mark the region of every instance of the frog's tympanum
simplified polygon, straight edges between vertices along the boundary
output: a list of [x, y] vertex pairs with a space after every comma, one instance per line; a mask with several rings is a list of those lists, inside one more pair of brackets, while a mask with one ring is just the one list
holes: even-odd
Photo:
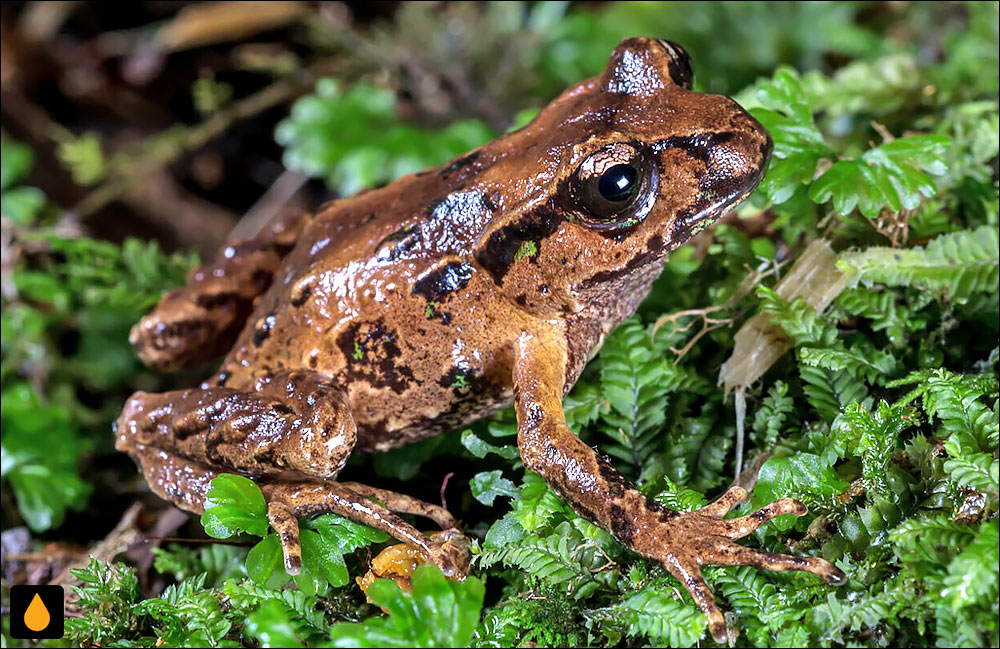
[[809, 571], [836, 585], [845, 576], [825, 560], [775, 554], [741, 546], [735, 542], [778, 514], [805, 514], [804, 505], [785, 497], [746, 517], [724, 518], [748, 493], [736, 486], [699, 511], [680, 513], [651, 502], [566, 426], [562, 399], [611, 330], [637, 308], [671, 252], [745, 198], [759, 184], [773, 144], [765, 128], [729, 98], [692, 92], [692, 64], [682, 48], [662, 39], [628, 39], [619, 44], [602, 75], [566, 90], [527, 125], [442, 166], [402, 178], [387, 186], [334, 202], [315, 214], [277, 219], [251, 240], [226, 245], [216, 261], [193, 272], [186, 286], [172, 291], [131, 331], [138, 355], [153, 369], [170, 369], [228, 352], [218, 371], [198, 388], [131, 397], [117, 423], [117, 447], [135, 458], [154, 492], [189, 511], [200, 513], [211, 478], [222, 472], [245, 473], [260, 484], [291, 575], [301, 569], [297, 517], [331, 511], [379, 529], [419, 550], [448, 575], [461, 579], [465, 568], [457, 544], [433, 541], [396, 514], [425, 515], [443, 528], [456, 527], [456, 520], [441, 507], [361, 484], [336, 480], [352, 451], [381, 452], [446, 432], [514, 403], [518, 422], [518, 445], [525, 467], [539, 474], [575, 511], [612, 534], [630, 549], [659, 563], [683, 583], [707, 615], [714, 637], [726, 638], [726, 623], [700, 573], [704, 563]]

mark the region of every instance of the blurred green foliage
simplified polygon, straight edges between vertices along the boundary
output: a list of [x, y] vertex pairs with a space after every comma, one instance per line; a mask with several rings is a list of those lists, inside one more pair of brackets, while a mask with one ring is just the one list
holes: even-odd
[[384, 184], [402, 175], [437, 165], [496, 136], [487, 126], [476, 120], [457, 121], [441, 129], [431, 131], [402, 123], [396, 118], [394, 94], [389, 91], [362, 84], [341, 93], [334, 79], [324, 79], [317, 84], [316, 92], [297, 101], [290, 114], [277, 128], [276, 138], [285, 148], [284, 162], [287, 167], [325, 178], [328, 184], [343, 195], [350, 195], [364, 188]]
[[[3, 486], [10, 486], [17, 501], [16, 514], [38, 533], [61, 525], [68, 508], [79, 509], [84, 505], [91, 486], [79, 476], [81, 458], [95, 447], [106, 453], [111, 448], [110, 424], [134, 381], [141, 385], [144, 375], [128, 344], [128, 329], [158, 298], [163, 289], [181, 282], [196, 258], [189, 255], [163, 256], [155, 243], [128, 240], [121, 246], [94, 239], [63, 236], [52, 223], [45, 197], [35, 188], [16, 185], [27, 174], [32, 164], [30, 150], [5, 140], [2, 164], [5, 230], [9, 226], [15, 239], [4, 254], [17, 255], [15, 272], [4, 280], [2, 324], [2, 405], [0, 409]], [[147, 387], [158, 385], [146, 378]], [[5, 526], [10, 511], [4, 510]]]
[[[737, 646], [996, 646], [998, 642], [998, 453], [1000, 302], [998, 287], [998, 3], [490, 3], [481, 7], [404, 5], [396, 19], [373, 30], [373, 42], [403, 51], [448, 24], [448, 35], [421, 48], [424, 65], [462, 79], [488, 107], [458, 100], [447, 118], [428, 112], [393, 71], [322, 81], [277, 128], [288, 166], [321, 178], [344, 195], [449, 159], [494, 136], [571, 83], [600, 72], [620, 37], [665, 36], [686, 46], [695, 62], [697, 89], [732, 94], [772, 130], [777, 146], [768, 176], [740, 215], [774, 217], [769, 232], [752, 238], [735, 227], [718, 226], [704, 249], [678, 248], [638, 314], [614, 331], [565, 401], [567, 421], [658, 502], [683, 511], [701, 507], [730, 484], [734, 468], [734, 416], [715, 380], [739, 326], [752, 312], [764, 312], [786, 333], [792, 348], [748, 395], [746, 463], [762, 459], [749, 511], [782, 495], [798, 498], [811, 508], [807, 517], [779, 517], [743, 542], [767, 550], [826, 557], [846, 572], [850, 583], [835, 590], [802, 573], [768, 573], [747, 567], [706, 569], [706, 577], [741, 632]], [[419, 570], [412, 596], [385, 582], [372, 591], [387, 617], [366, 603], [349, 580], [363, 569], [363, 553], [386, 544], [385, 536], [330, 515], [303, 521], [304, 571], [290, 586], [256, 486], [234, 475], [217, 478], [203, 524], [212, 537], [259, 537], [252, 547], [220, 546], [198, 551], [172, 547], [157, 552], [156, 569], [177, 581], [159, 596], [143, 598], [131, 567], [94, 562], [80, 574], [83, 615], [66, 623], [74, 644], [173, 646], [445, 645], [684, 646], [710, 643], [702, 613], [666, 571], [629, 553], [611, 536], [578, 516], [517, 460], [514, 420], [509, 411], [462, 431], [377, 457], [372, 464], [378, 479], [411, 480], [434, 455], [452, 454], [477, 467], [467, 499], [493, 508], [464, 521], [468, 529], [487, 530], [474, 545], [476, 581], [448, 583], [431, 567]], [[78, 468], [110, 450], [109, 425], [129, 388], [153, 385], [128, 353], [127, 329], [167, 286], [179, 282], [192, 261], [132, 241], [124, 246], [56, 235], [43, 195], [22, 185], [32, 153], [5, 140], [2, 182], [3, 212], [20, 246], [3, 309], [3, 481], [16, 496], [15, 514], [37, 530], [58, 527], [67, 507], [84, 507], [87, 488]], [[824, 313], [774, 292], [772, 277], [728, 303], [748, 274], [791, 262], [821, 233], [834, 243], [849, 285]], [[727, 326], [709, 327], [696, 311], [721, 305], [710, 318]], [[704, 334], [679, 361], [676, 354], [705, 326]], [[683, 310], [695, 313], [661, 321], [661, 316]]]

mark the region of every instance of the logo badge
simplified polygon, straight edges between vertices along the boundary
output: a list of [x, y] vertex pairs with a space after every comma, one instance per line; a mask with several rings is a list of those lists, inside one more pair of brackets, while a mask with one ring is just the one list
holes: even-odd
[[15, 585], [10, 587], [10, 636], [16, 639], [58, 639], [64, 636], [64, 591], [62, 586]]

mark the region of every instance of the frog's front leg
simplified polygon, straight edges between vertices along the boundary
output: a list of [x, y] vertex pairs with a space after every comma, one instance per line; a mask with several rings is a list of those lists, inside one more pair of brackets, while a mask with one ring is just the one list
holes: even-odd
[[252, 391], [218, 388], [183, 390], [159, 394], [137, 393], [130, 398], [116, 424], [116, 448], [128, 452], [141, 467], [150, 486], [160, 496], [191, 512], [200, 513], [212, 479], [220, 473], [237, 472], [251, 476], [260, 484], [268, 504], [268, 517], [281, 542], [287, 572], [297, 574], [302, 566], [297, 518], [301, 516], [332, 512], [383, 531], [421, 551], [451, 577], [464, 576], [468, 563], [462, 544], [448, 542], [436, 543], [390, 510], [424, 515], [453, 527], [456, 521], [440, 508], [404, 496], [351, 483], [333, 482], [353, 449], [357, 431], [343, 393], [321, 375], [307, 371], [289, 371], [259, 382]]
[[770, 553], [738, 545], [733, 541], [749, 534], [761, 524], [781, 514], [805, 515], [806, 509], [801, 503], [785, 497], [750, 515], [727, 520], [723, 518], [735, 504], [746, 499], [747, 492], [738, 486], [728, 490], [719, 500], [695, 512], [685, 513], [669, 510], [646, 498], [609, 464], [571, 432], [565, 422], [562, 405], [567, 355], [563, 338], [557, 334], [524, 334], [515, 343], [514, 388], [520, 453], [526, 468], [540, 474], [578, 513], [608, 531], [635, 552], [659, 562], [684, 585], [708, 617], [711, 634], [720, 644], [728, 638], [725, 620], [701, 574], [701, 565], [748, 565], [775, 570], [801, 570], [816, 574], [835, 586], [845, 582], [845, 574], [825, 560]]
[[148, 367], [161, 371], [179, 368], [209, 359], [229, 350], [250, 314], [254, 299], [268, 288], [284, 257], [312, 218], [302, 213], [281, 214], [252, 239], [225, 245], [216, 260], [194, 270], [184, 286], [172, 290], [163, 295], [155, 309], [132, 328], [129, 339], [137, 354]]

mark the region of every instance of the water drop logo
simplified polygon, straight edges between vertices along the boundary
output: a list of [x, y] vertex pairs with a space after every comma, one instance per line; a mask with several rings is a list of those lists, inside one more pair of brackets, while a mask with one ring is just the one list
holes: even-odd
[[62, 586], [15, 585], [10, 588], [10, 635], [17, 639], [58, 639], [64, 635], [64, 592]]
[[35, 593], [33, 598], [24, 614], [24, 622], [26, 627], [32, 631], [37, 632], [43, 631], [50, 625], [51, 617], [39, 594]]

